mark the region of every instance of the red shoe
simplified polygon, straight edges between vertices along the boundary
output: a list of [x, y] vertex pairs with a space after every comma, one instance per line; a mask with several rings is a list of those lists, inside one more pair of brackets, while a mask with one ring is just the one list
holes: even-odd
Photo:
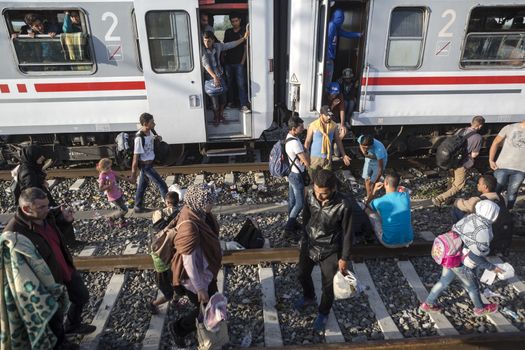
[[440, 307], [436, 305], [428, 304], [425, 302], [420, 305], [419, 310], [420, 311], [424, 313], [433, 312], [440, 312], [441, 310], [441, 308]]
[[482, 308], [474, 308], [474, 314], [477, 316], [482, 316], [484, 315], [496, 313], [498, 311], [499, 305], [495, 303], [490, 303], [492, 304], [487, 304]]

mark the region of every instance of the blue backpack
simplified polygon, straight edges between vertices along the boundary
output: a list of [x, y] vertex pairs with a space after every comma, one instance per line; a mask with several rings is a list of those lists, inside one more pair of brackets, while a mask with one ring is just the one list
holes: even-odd
[[291, 140], [297, 140], [297, 138], [289, 137], [288, 139], [282, 140], [277, 141], [273, 146], [269, 156], [269, 170], [271, 175], [275, 177], [284, 177], [289, 175], [291, 169], [289, 163], [285, 148], [286, 143]]

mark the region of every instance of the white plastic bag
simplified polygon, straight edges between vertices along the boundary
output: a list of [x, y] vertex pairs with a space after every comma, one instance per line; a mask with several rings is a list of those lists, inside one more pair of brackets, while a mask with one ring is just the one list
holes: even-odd
[[505, 271], [504, 273], [498, 273], [497, 275], [498, 279], [502, 280], [506, 280], [514, 277], [515, 273], [513, 266], [509, 263], [506, 262], [502, 264], [496, 264], [498, 267]]
[[341, 299], [346, 299], [350, 298], [355, 295], [358, 291], [358, 283], [356, 278], [351, 271], [346, 270], [346, 275], [342, 274], [339, 270], [334, 277], [333, 282], [334, 296], [336, 300]]
[[168, 187], [168, 189], [169, 192], [175, 192], [178, 194], [179, 198], [179, 202], [182, 202], [184, 198], [185, 192], [186, 194], [187, 189], [183, 188], [181, 188], [178, 184], [174, 184]]

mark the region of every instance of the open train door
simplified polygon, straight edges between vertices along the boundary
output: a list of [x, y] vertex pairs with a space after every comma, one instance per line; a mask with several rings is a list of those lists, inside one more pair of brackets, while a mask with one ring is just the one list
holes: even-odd
[[315, 104], [314, 108], [316, 111], [320, 111], [322, 103], [324, 82], [324, 76], [326, 57], [327, 37], [328, 19], [328, 15], [330, 8], [329, 0], [320, 0], [319, 6], [317, 31], [316, 64], [315, 93]]
[[200, 43], [197, 12], [198, 0], [173, 1], [169, 0], [134, 0], [140, 51], [148, 99], [149, 111], [155, 118], [157, 131], [163, 136], [164, 141], [173, 144], [206, 142], [206, 133], [203, 102], [199, 47]]

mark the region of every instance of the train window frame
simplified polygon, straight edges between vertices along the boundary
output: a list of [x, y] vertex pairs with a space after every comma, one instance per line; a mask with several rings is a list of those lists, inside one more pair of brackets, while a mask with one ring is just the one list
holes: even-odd
[[[195, 60], [193, 56], [193, 40], [191, 28], [191, 17], [188, 12], [183, 10], [177, 9], [178, 10], [172, 9], [174, 10], [154, 10], [146, 12], [144, 16], [146, 27], [146, 32], [150, 62], [151, 70], [157, 74], [170, 74], [187, 73], [192, 72], [195, 68]], [[154, 66], [153, 58], [152, 54], [153, 52], [151, 44], [150, 31], [150, 27], [148, 24], [148, 15], [156, 13], [168, 13], [170, 16], [170, 25], [174, 24], [173, 23], [172, 18], [172, 13], [183, 13], [186, 17], [188, 45], [188, 49], [191, 68], [187, 70], [165, 71], [160, 70]], [[175, 41], [175, 37], [173, 37], [173, 30], [172, 32], [172, 40]]]
[[138, 30], [136, 15], [135, 9], [133, 8], [131, 12], [132, 26], [132, 31], [133, 31], [135, 47], [136, 59], [137, 69], [138, 67], [139, 71], [143, 72], [143, 64], [141, 54], [139, 37]]
[[[475, 6], [471, 8], [466, 26], [465, 35], [462, 43], [460, 60], [459, 61], [459, 68], [466, 70], [478, 70], [519, 69], [525, 69], [525, 19], [522, 17], [524, 28], [520, 31], [512, 30], [513, 23], [510, 28], [506, 28], [503, 22], [500, 28], [485, 28], [489, 23], [479, 24], [476, 25], [482, 27], [475, 28], [475, 21], [479, 21], [481, 17], [474, 16], [481, 15], [485, 12], [495, 19], [498, 14], [497, 10], [501, 11], [500, 16], [507, 10], [516, 8], [518, 13], [525, 10], [525, 6]], [[483, 52], [476, 58], [465, 58], [471, 42], [469, 40], [477, 37], [486, 39], [483, 45]], [[490, 48], [493, 47], [492, 39], [494, 39], [496, 46], [498, 46], [496, 54], [498, 56], [505, 53], [512, 55], [515, 49], [522, 48], [522, 57], [490, 57]], [[512, 36], [517, 42], [516, 46], [503, 45]], [[521, 59], [521, 64], [515, 64], [512, 62], [517, 62]], [[500, 39], [499, 46], [496, 41]], [[483, 54], [488, 54], [484, 58]], [[485, 19], [490, 18], [487, 15]]]
[[[423, 63], [426, 43], [426, 39], [428, 31], [428, 21], [429, 11], [428, 7], [420, 6], [398, 6], [391, 9], [387, 30], [387, 43], [385, 51], [385, 61], [384, 63], [386, 68], [393, 71], [404, 70], [416, 70], [420, 69]], [[416, 10], [422, 14], [422, 20], [421, 37], [393, 37], [391, 34], [391, 26], [394, 13], [397, 10]], [[418, 59], [416, 65], [393, 65], [389, 64], [391, 45], [392, 41], [400, 41], [402, 40], [418, 40], [420, 44]]]
[[[97, 68], [97, 64], [88, 14], [88, 13], [83, 7], [66, 7], [61, 6], [57, 7], [41, 7], [37, 8], [17, 7], [4, 8], [1, 14], [3, 17], [9, 37], [10, 45], [12, 56], [19, 72], [24, 75], [33, 76], [61, 76], [68, 75], [75, 76], [79, 75], [84, 76], [96, 74]], [[19, 38], [19, 32], [14, 32], [13, 21], [10, 15], [14, 11], [20, 12], [22, 11], [40, 13], [44, 11], [53, 11], [57, 13], [68, 11], [77, 11], [81, 13], [82, 26], [83, 32], [86, 36], [86, 47], [88, 50], [90, 62], [83, 65], [90, 66], [90, 69], [84, 70], [24, 70], [22, 66], [42, 66], [43, 68], [53, 66], [63, 66], [71, 68], [75, 66], [74, 64], [62, 63], [58, 63], [27, 64], [21, 63], [15, 45], [14, 41], [11, 37], [12, 34], [18, 34], [16, 39], [26, 39], [26, 37]], [[60, 41], [60, 37], [51, 38], [47, 35], [37, 36], [37, 38], [56, 40]], [[34, 40], [34, 38], [29, 39]], [[77, 65], [82, 66], [82, 64]]]

